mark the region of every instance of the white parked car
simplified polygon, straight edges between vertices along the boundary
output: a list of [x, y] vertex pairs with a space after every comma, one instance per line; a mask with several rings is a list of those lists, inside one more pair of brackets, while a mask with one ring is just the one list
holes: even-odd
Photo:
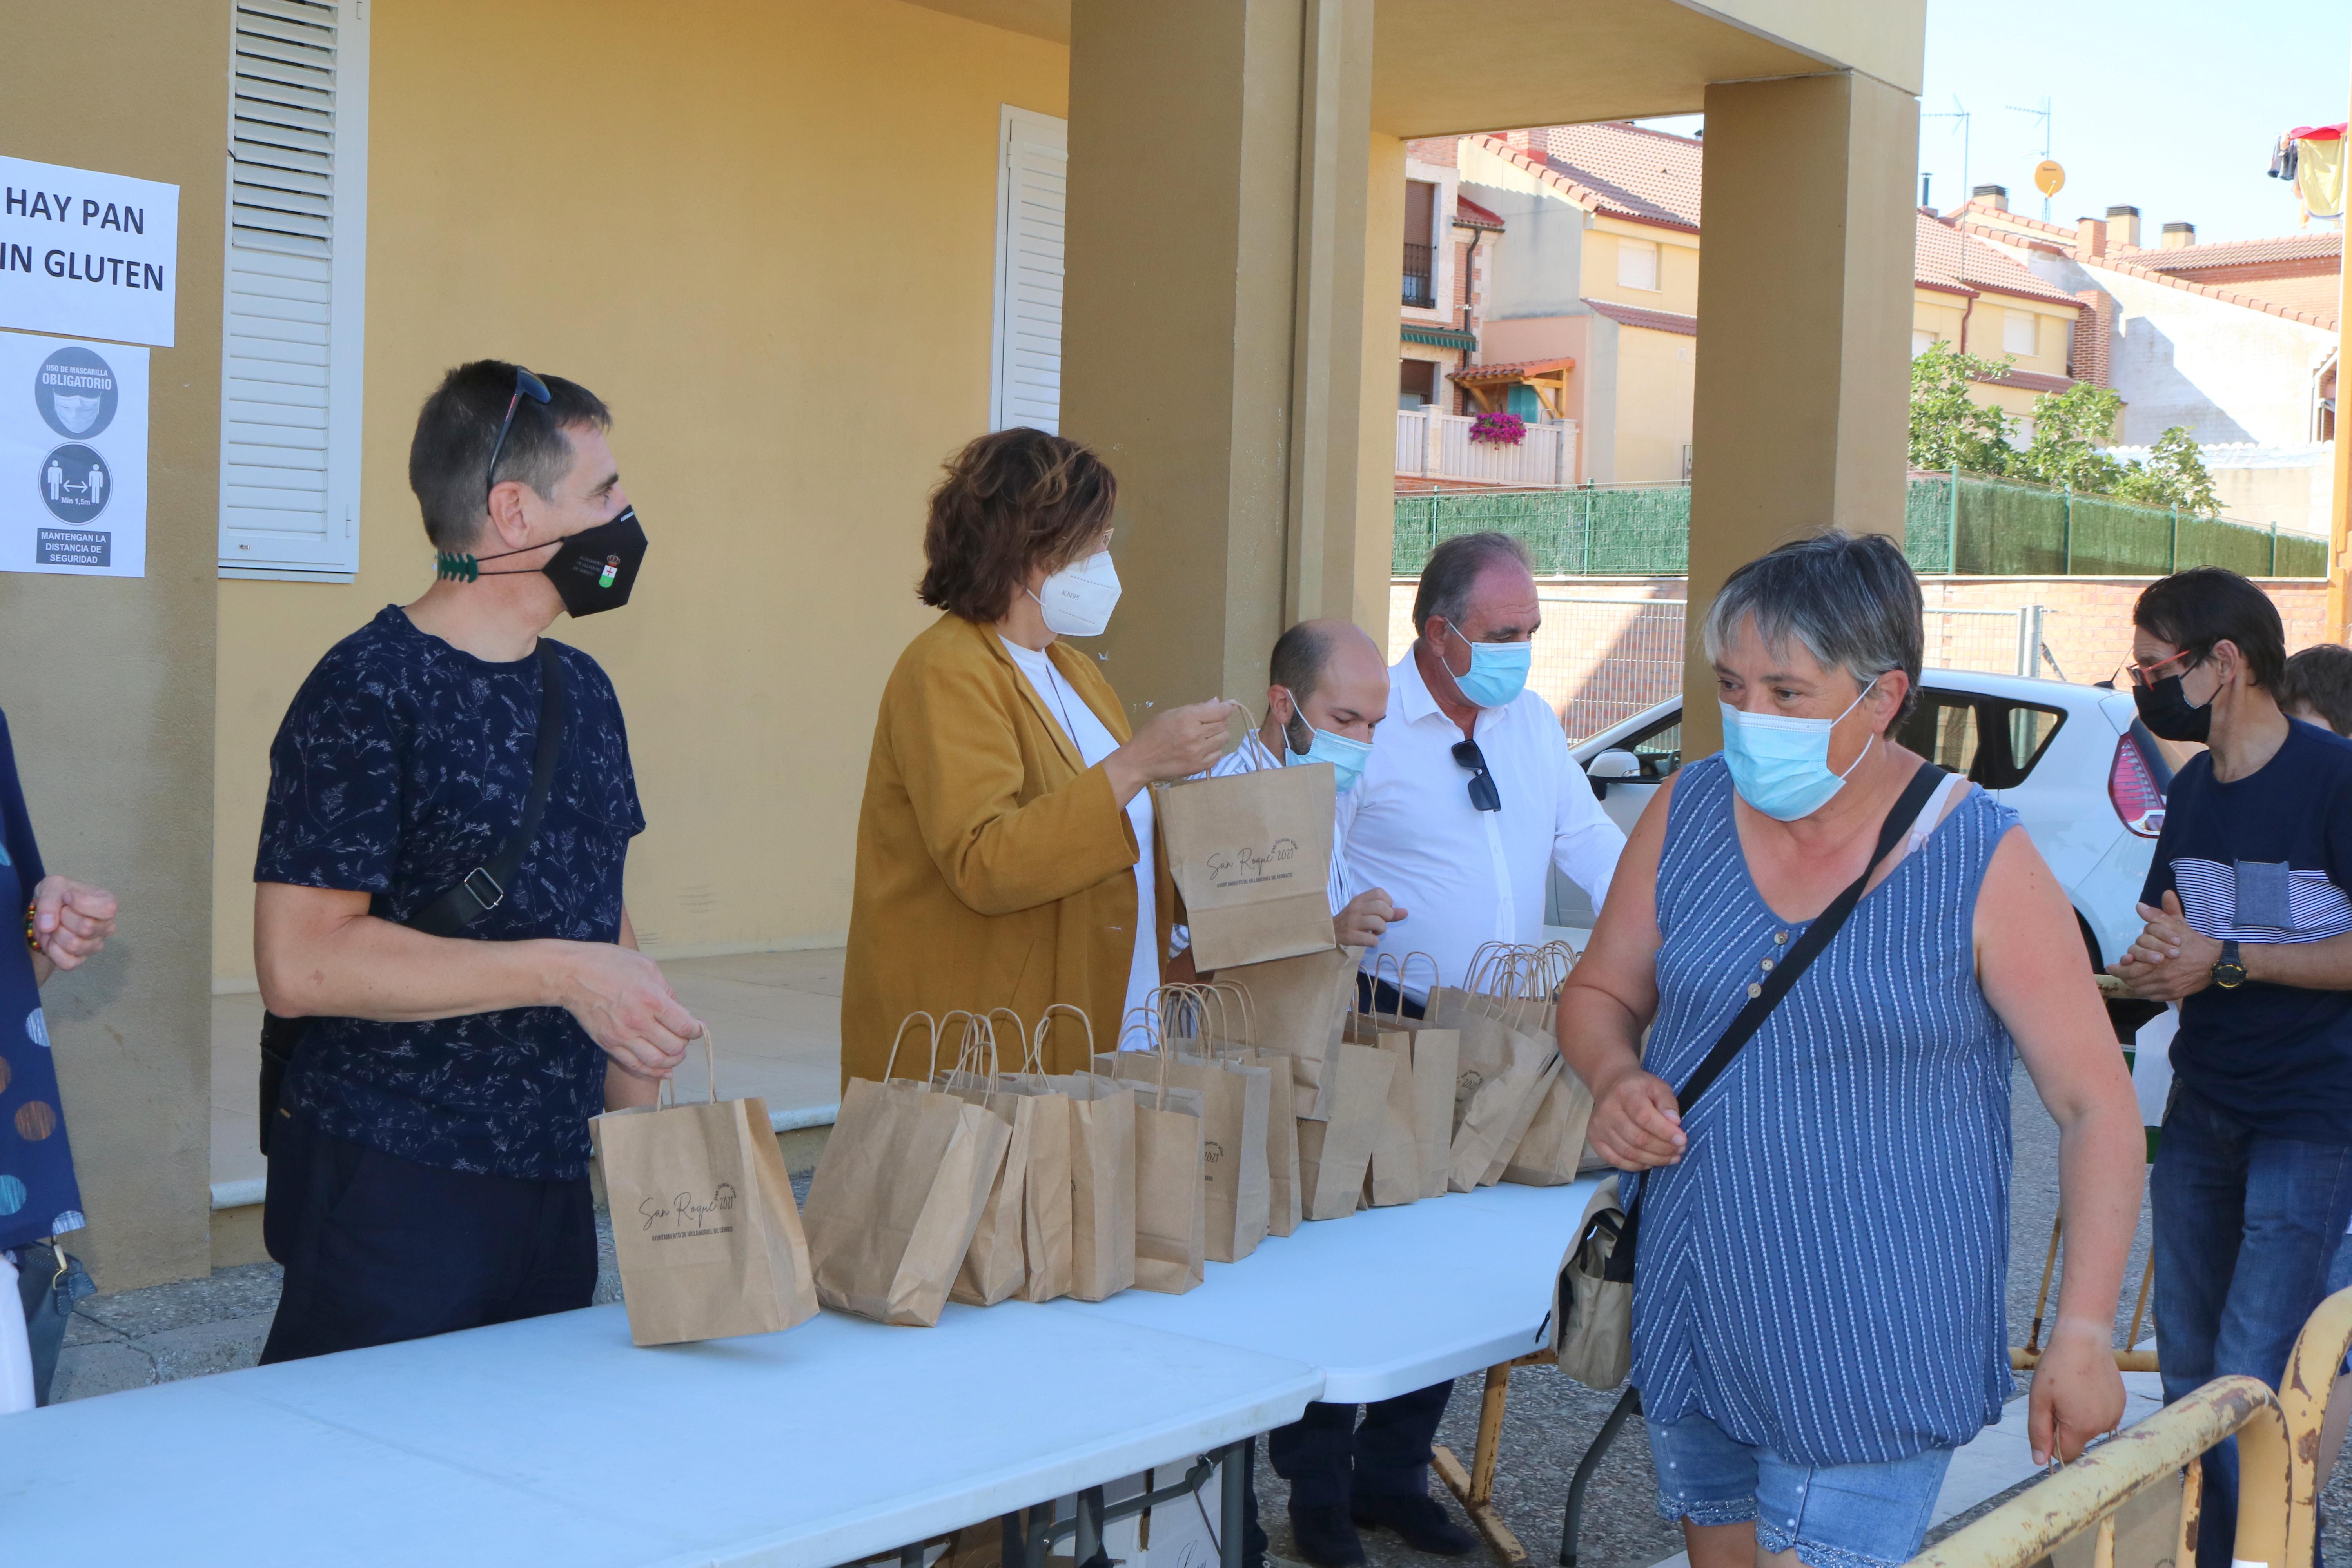
[[[2162, 822], [2172, 770], [2153, 735], [2139, 722], [2129, 693], [2092, 686], [1969, 671], [1923, 670], [1917, 703], [1895, 737], [1917, 753], [1968, 777], [2019, 813], [2021, 824], [2070, 896], [2094, 967], [2103, 967], [2127, 948], [2144, 924], [2135, 911]], [[1662, 781], [1682, 763], [1679, 696], [1611, 727], [1571, 748], [1612, 818], [1629, 832]], [[1590, 928], [1593, 913], [1582, 891], [1554, 871], [1549, 924]]]

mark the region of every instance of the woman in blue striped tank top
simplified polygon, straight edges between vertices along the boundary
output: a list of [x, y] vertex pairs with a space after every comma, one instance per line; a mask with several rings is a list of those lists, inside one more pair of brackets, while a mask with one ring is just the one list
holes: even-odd
[[1694, 1568], [1740, 1568], [1787, 1552], [1811, 1568], [1876, 1568], [1916, 1554], [1951, 1451], [1997, 1418], [2012, 1387], [2004, 1348], [2011, 1045], [2059, 1125], [2069, 1253], [2056, 1327], [2032, 1394], [2032, 1447], [2068, 1458], [2120, 1418], [2124, 1395], [2109, 1351], [2122, 1267], [2137, 1212], [2143, 1155], [2137, 1109], [2065, 897], [2007, 807], [1955, 776], [1932, 795], [1849, 918], [1685, 1120], [1675, 1093], [1808, 926], [1868, 865], [1888, 813], [1924, 762], [1889, 737], [1912, 703], [1922, 658], [1921, 592], [1892, 541], [1831, 531], [1778, 549], [1731, 575], [1704, 626], [1721, 697], [1725, 752], [1685, 765], [1655, 797], [1629, 841], [1593, 938], [1558, 1008], [1561, 1053], [1594, 1092], [1593, 1147], [1643, 1187], [1632, 1369], [1657, 1466], [1661, 1517], [1682, 1521]]

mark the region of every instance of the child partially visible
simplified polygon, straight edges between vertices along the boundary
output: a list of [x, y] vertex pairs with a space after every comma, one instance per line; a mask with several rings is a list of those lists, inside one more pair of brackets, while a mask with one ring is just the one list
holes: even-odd
[[2279, 707], [2290, 719], [2298, 719], [2342, 735], [2352, 735], [2352, 649], [2337, 644], [2322, 644], [2296, 652], [2286, 660], [2284, 677], [2275, 694]]

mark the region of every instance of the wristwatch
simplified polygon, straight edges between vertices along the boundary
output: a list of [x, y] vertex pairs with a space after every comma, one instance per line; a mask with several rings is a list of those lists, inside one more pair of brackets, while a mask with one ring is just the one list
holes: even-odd
[[2214, 984], [2223, 989], [2233, 989], [2244, 984], [2248, 977], [2248, 973], [2241, 959], [2239, 943], [2233, 940], [2225, 940], [2222, 943], [2221, 956], [2211, 967], [2210, 975]]

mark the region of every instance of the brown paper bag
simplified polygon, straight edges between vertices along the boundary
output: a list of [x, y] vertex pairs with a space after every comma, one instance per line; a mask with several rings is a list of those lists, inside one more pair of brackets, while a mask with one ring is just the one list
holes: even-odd
[[1289, 1058], [1281, 1053], [1251, 1050], [1249, 1058], [1270, 1066], [1266, 1146], [1269, 1173], [1269, 1235], [1277, 1238], [1293, 1234], [1303, 1221], [1303, 1190], [1300, 1173], [1297, 1125], [1293, 1107], [1294, 1087], [1289, 1068]]
[[[1171, 985], [1155, 992], [1162, 1039], [1176, 1058], [1167, 1073], [1176, 1088], [1198, 1090], [1202, 1095], [1204, 1192], [1207, 1213], [1206, 1258], [1233, 1263], [1252, 1253], [1267, 1233], [1271, 1217], [1270, 1170], [1265, 1148], [1273, 1068], [1228, 1058], [1200, 1041], [1225, 1018], [1225, 995], [1206, 985]], [[1157, 1070], [1146, 1053], [1126, 1052], [1096, 1058], [1096, 1068], [1138, 1083], [1150, 1079]]]
[[1297, 1091], [1294, 1100], [1301, 1117], [1328, 1118], [1330, 1091], [1323, 1088], [1322, 1062], [1328, 1052], [1339, 1043], [1355, 995], [1357, 966], [1363, 949], [1342, 948], [1218, 972], [1217, 984], [1237, 986], [1248, 997], [1244, 1022], [1246, 1037], [1223, 1037], [1223, 1042], [1279, 1051], [1290, 1058]]
[[1579, 1179], [1594, 1102], [1582, 1080], [1564, 1065], [1553, 1079], [1500, 1179], [1515, 1184], [1545, 1186], [1567, 1184]]
[[1513, 1160], [1528, 1131], [1564, 1067], [1555, 1047], [1547, 1042], [1541, 1046], [1541, 1064], [1534, 1084], [1522, 1098], [1477, 1184], [1489, 1186], [1500, 1181]]
[[1304, 1216], [1309, 1220], [1333, 1219], [1353, 1215], [1359, 1205], [1374, 1142], [1387, 1103], [1391, 1081], [1399, 1058], [1392, 1052], [1343, 1043], [1333, 1046], [1323, 1066], [1325, 1078], [1333, 1085], [1333, 1110], [1328, 1119], [1301, 1118], [1297, 1124]]
[[1504, 1025], [1473, 1000], [1459, 1001], [1460, 994], [1448, 991], [1439, 1005], [1438, 1016], [1458, 1028], [1460, 1047], [1454, 1131], [1449, 1160], [1449, 1191], [1469, 1191], [1480, 1184], [1542, 1072], [1548, 1049]]
[[1136, 1289], [1171, 1294], [1183, 1294], [1203, 1281], [1207, 1206], [1203, 1165], [1202, 1096], [1200, 1090], [1176, 1087], [1172, 1081], [1175, 1055], [1163, 1046], [1150, 1054], [1154, 1071], [1150, 1083], [1128, 1082], [1135, 1097], [1136, 1198]]
[[[1068, 1097], [1054, 1091], [1045, 1084], [1043, 1051], [1047, 1021], [1044, 1020], [1028, 1040], [1021, 1070], [1000, 1080], [1007, 1092], [1031, 1099], [1039, 1108], [1032, 1124], [1028, 1177], [1023, 1198], [1024, 1281], [1019, 1294], [1024, 1301], [1047, 1301], [1070, 1293], [1073, 1281], [1073, 1179], [1071, 1170], [1072, 1111]], [[1058, 1009], [1085, 1019], [1079, 1010], [1057, 1003], [1047, 1009], [1048, 1015]]]
[[950, 1294], [950, 1300], [969, 1305], [991, 1306], [1013, 1297], [1025, 1284], [1027, 1272], [1024, 1223], [1025, 1195], [1040, 1103], [1036, 1099], [1008, 1093], [1000, 1081], [995, 1041], [990, 1019], [972, 1019], [957, 1068], [935, 1079], [934, 1087], [997, 1117], [1011, 1130], [1005, 1154]]
[[1368, 1045], [1393, 1056], [1392, 1070], [1381, 1116], [1378, 1121], [1367, 1169], [1363, 1196], [1367, 1206], [1394, 1206], [1417, 1201], [1421, 1194], [1422, 1178], [1414, 1134], [1415, 1089], [1412, 1060], [1412, 1037], [1402, 1032], [1376, 1037]]
[[1334, 829], [1334, 774], [1325, 768], [1278, 768], [1155, 786], [1154, 804], [1165, 837], [1170, 869], [1186, 906], [1195, 964], [1202, 972], [1333, 950], [1334, 935], [1328, 888]]
[[[1088, 1073], [1046, 1076], [1037, 1080], [1041, 1088], [1064, 1099], [1069, 1107], [1068, 1140], [1071, 1177], [1071, 1297], [1097, 1302], [1135, 1285], [1137, 1259], [1136, 1213], [1136, 1099], [1132, 1089], [1118, 1080]], [[1091, 1060], [1093, 1037], [1090, 1022], [1080, 1010], [1057, 1003], [1046, 1012], [1072, 1015], [1085, 1029]], [[1054, 1022], [1049, 1016], [1038, 1024], [1040, 1041]]]
[[709, 1103], [627, 1109], [591, 1119], [592, 1138], [610, 1202], [614, 1242], [633, 1342], [643, 1347], [790, 1329], [815, 1313], [817, 1301], [808, 1248], [763, 1100], [719, 1100], [707, 1031], [705, 1057], [712, 1076]]
[[[825, 1306], [888, 1323], [920, 1326], [935, 1325], [980, 1223], [1011, 1140], [1010, 1126], [992, 1113], [931, 1089], [928, 1082], [892, 1079], [898, 1040], [895, 1039], [883, 1082], [852, 1079], [812, 1182], [803, 1220], [820, 1302]], [[926, 1014], [915, 1014], [901, 1023], [899, 1037], [917, 1016], [931, 1028], [935, 1056], [939, 1026]]]
[[[1459, 1067], [1459, 1032], [1422, 1018], [1407, 1017], [1401, 1012], [1350, 1015], [1348, 1037], [1356, 1043], [1391, 1047], [1402, 1037], [1412, 1059], [1412, 1124], [1422, 1197], [1435, 1197], [1446, 1192]], [[1374, 980], [1388, 979], [1402, 998], [1405, 973], [1419, 961], [1431, 973], [1433, 995], [1437, 986], [1435, 960], [1417, 951], [1405, 953], [1401, 963], [1383, 953], [1375, 964]]]

